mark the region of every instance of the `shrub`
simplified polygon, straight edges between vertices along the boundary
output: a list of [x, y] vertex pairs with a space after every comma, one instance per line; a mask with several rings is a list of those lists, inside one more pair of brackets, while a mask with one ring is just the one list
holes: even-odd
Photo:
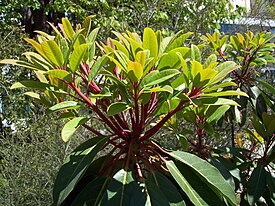
[[[118, 40], [108, 38], [106, 43], [95, 43], [96, 36], [98, 29], [91, 30], [91, 18], [87, 17], [82, 25], [74, 30], [68, 19], [62, 19], [61, 32], [55, 26], [56, 37], [39, 31], [38, 41], [26, 39], [37, 51], [24, 53], [29, 61], [13, 60], [2, 60], [1, 63], [21, 66], [34, 70], [38, 79], [24, 81], [14, 84], [11, 89], [24, 88], [33, 89], [37, 91], [25, 93], [48, 107], [48, 113], [57, 112], [59, 118], [68, 120], [61, 132], [63, 141], [68, 142], [75, 131], [82, 126], [95, 135], [77, 147], [73, 152], [68, 155], [58, 173], [53, 190], [53, 205], [169, 205], [173, 204], [178, 205], [192, 204], [197, 205], [228, 205], [238, 205], [233, 188], [222, 176], [217, 169], [206, 161], [192, 154], [181, 151], [168, 151], [152, 139], [161, 128], [172, 123], [174, 118], [184, 117], [200, 122], [195, 122], [197, 132], [201, 137], [204, 132], [201, 127], [202, 123], [216, 121], [229, 109], [230, 105], [237, 106], [236, 102], [224, 97], [231, 96], [247, 96], [247, 94], [233, 89], [224, 91], [225, 87], [235, 87], [235, 83], [231, 81], [222, 82], [227, 75], [238, 68], [237, 64], [231, 61], [219, 63], [213, 53], [203, 62], [199, 47], [195, 45], [187, 47], [184, 42], [192, 33], [178, 33], [174, 36], [163, 38], [160, 31], [155, 32], [149, 28], [145, 28], [142, 39], [135, 33], [122, 33], [114, 32]], [[99, 129], [92, 125], [98, 122], [104, 125]], [[203, 114], [206, 118], [200, 119], [198, 114]], [[101, 54], [95, 52], [96, 48], [100, 49]], [[102, 154], [103, 149], [108, 152]]]

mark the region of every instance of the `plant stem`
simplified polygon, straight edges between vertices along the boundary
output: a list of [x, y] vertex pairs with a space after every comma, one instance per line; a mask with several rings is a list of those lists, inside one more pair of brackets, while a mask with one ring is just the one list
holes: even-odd
[[165, 123], [177, 112], [181, 110], [183, 105], [185, 105], [183, 104], [189, 101], [185, 100], [181, 100], [181, 101], [177, 107], [173, 110], [168, 113], [167, 114], [164, 118], [160, 119], [162, 120], [160, 121], [154, 126], [150, 129], [144, 133], [144, 134], [141, 138], [140, 137], [141, 141], [149, 139], [151, 137], [158, 132]]
[[89, 130], [98, 136], [105, 136], [103, 134], [96, 130], [86, 124], [83, 124], [82, 126]]
[[105, 123], [107, 124], [110, 129], [114, 132], [119, 135], [120, 133], [117, 129], [109, 120], [94, 104], [90, 99], [86, 96], [76, 87], [74, 83], [69, 83], [69, 85], [83, 100], [91, 107], [93, 111], [95, 111], [104, 122]]

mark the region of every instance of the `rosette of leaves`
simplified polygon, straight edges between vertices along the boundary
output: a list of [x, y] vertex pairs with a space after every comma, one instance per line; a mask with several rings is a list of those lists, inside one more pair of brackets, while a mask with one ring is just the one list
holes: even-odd
[[[75, 149], [67, 158], [60, 170], [55, 183], [53, 195], [54, 199], [53, 205], [219, 205], [238, 205], [233, 188], [226, 182], [217, 169], [207, 162], [192, 154], [179, 151], [169, 151], [162, 147], [151, 138], [162, 128], [169, 119], [178, 113], [200, 105], [236, 105], [237, 103], [224, 97], [235, 95], [247, 95], [242, 92], [234, 90], [226, 91], [217, 91], [225, 86], [235, 84], [231, 82], [221, 82], [229, 73], [238, 67], [234, 62], [218, 63], [216, 58], [212, 55], [203, 63], [201, 57], [201, 53], [197, 46], [186, 47], [184, 41], [192, 34], [180, 32], [174, 36], [163, 38], [160, 31], [155, 32], [149, 28], [144, 29], [142, 38], [135, 33], [114, 33], [118, 39], [108, 39], [106, 44], [102, 43], [94, 43], [98, 29], [91, 30], [91, 18], [87, 17], [82, 25], [78, 25], [75, 30], [67, 19], [63, 19], [58, 29], [53, 27], [57, 35], [51, 36], [39, 31], [38, 41], [26, 39], [34, 48], [36, 52], [24, 52], [29, 61], [11, 60], [2, 60], [1, 63], [22, 66], [33, 70], [38, 79], [19, 82], [13, 85], [11, 89], [24, 88], [35, 90], [25, 93], [48, 106], [49, 112], [57, 112], [61, 119], [68, 119], [62, 131], [62, 139], [68, 142], [78, 127], [83, 126], [96, 136], [88, 140]], [[94, 121], [101, 122], [103, 126], [102, 131], [92, 127]], [[99, 156], [99, 152], [104, 149], [108, 150], [107, 154]], [[97, 53], [96, 45], [100, 48], [101, 54]], [[161, 121], [157, 118], [162, 113]]]
[[[219, 157], [213, 159], [213, 163], [218, 167], [225, 177], [235, 182], [236, 188], [241, 194], [241, 204], [246, 204], [250, 205], [261, 204], [274, 205], [274, 190], [275, 186], [274, 175], [274, 114], [275, 110], [274, 99], [275, 90], [273, 85], [260, 78], [260, 70], [275, 62], [274, 51], [275, 44], [273, 43], [274, 35], [268, 32], [262, 32], [258, 34], [254, 34], [248, 31], [245, 35], [238, 33], [232, 36], [221, 36], [216, 32], [212, 35], [208, 34], [202, 37], [216, 52], [217, 57], [223, 62], [231, 60], [239, 62], [240, 66], [237, 70], [233, 71], [230, 75], [239, 88], [247, 92], [248, 97], [243, 96], [235, 100], [242, 106], [230, 110], [232, 119], [231, 124], [237, 123], [241, 129], [250, 119], [252, 123], [252, 128], [244, 128], [243, 131], [239, 130], [233, 137], [233, 142], [236, 142], [237, 148], [222, 148], [218, 150]], [[252, 118], [248, 118], [247, 115], [252, 113]], [[232, 154], [232, 159], [227, 158]], [[249, 112], [248, 108], [252, 108]], [[239, 188], [241, 184], [243, 188]]]

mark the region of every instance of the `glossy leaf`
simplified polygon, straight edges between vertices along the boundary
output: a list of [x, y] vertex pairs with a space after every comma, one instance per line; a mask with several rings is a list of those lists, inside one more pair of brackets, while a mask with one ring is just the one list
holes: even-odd
[[70, 193], [83, 176], [91, 163], [106, 141], [106, 137], [99, 136], [88, 140], [76, 148], [73, 152], [68, 155], [58, 173], [54, 186], [53, 193], [54, 205], [61, 205], [63, 201], [67, 198]]
[[61, 102], [53, 106], [48, 109], [49, 112], [55, 112], [57, 111], [71, 109], [78, 108], [81, 106], [76, 104], [78, 104], [78, 102], [72, 101], [63, 101], [65, 102]]
[[70, 82], [74, 81], [72, 80], [72, 76], [71, 73], [67, 72], [69, 71], [63, 70], [51, 70], [45, 73], [46, 74], [51, 75], [59, 79], [64, 80]]
[[274, 95], [275, 95], [275, 87], [266, 82], [261, 80], [256, 80], [259, 82], [265, 87]]
[[192, 203], [196, 206], [204, 206], [208, 205], [199, 195], [191, 186], [186, 179], [181, 173], [173, 161], [168, 161], [167, 160], [166, 165], [168, 169], [171, 174], [183, 191], [188, 197]]
[[149, 50], [150, 52], [150, 57], [157, 57], [158, 53], [158, 44], [155, 32], [150, 28], [146, 28], [144, 29], [143, 38], [143, 43], [142, 45], [145, 50]]
[[165, 51], [168, 52], [176, 48], [183, 46], [184, 41], [190, 37], [193, 33], [194, 32], [189, 32], [182, 34], [181, 34], [178, 38], [176, 34], [175, 38], [176, 37], [175, 39], [173, 38]]
[[62, 18], [62, 24], [64, 28], [64, 30], [69, 39], [72, 40], [75, 33], [69, 20], [65, 18]]
[[263, 194], [266, 188], [266, 180], [267, 172], [266, 172], [264, 167], [262, 166], [257, 166], [253, 171], [249, 180], [247, 184], [248, 194], [248, 203], [249, 201], [250, 205], [254, 205]]
[[225, 82], [221, 83], [217, 85], [210, 87], [205, 88], [204, 91], [204, 92], [208, 92], [215, 91], [222, 88], [227, 87], [235, 87], [238, 85], [234, 82]]
[[204, 160], [192, 154], [184, 152], [176, 151], [169, 153], [172, 157], [194, 169], [200, 176], [209, 186], [217, 195], [222, 195], [227, 199], [229, 203], [233, 205], [237, 205], [237, 202], [235, 194], [233, 189], [226, 181], [221, 175], [217, 169]]
[[65, 142], [69, 141], [70, 138], [82, 123], [83, 125], [87, 120], [88, 122], [88, 118], [82, 117], [75, 117], [75, 118], [66, 123], [63, 128], [61, 133], [62, 137], [62, 140]]
[[144, 205], [145, 196], [144, 193], [141, 188], [134, 179], [131, 171], [126, 171], [123, 169], [121, 169], [113, 176], [110, 182], [102, 199], [101, 204], [103, 206], [107, 206], [114, 205], [118, 206], [135, 205], [140, 206]]
[[45, 41], [41, 43], [41, 46], [43, 51], [47, 57], [51, 62], [53, 65], [58, 66], [63, 66], [64, 61], [62, 52], [57, 44], [54, 40], [48, 40], [50, 41]]
[[230, 107], [229, 105], [223, 105], [219, 107], [209, 116], [208, 116], [206, 121], [209, 123], [214, 121], [218, 121], [225, 113]]
[[127, 71], [128, 73], [129, 78], [134, 82], [138, 82], [141, 78], [143, 75], [143, 68], [141, 64], [142, 63], [137, 62], [133, 62], [129, 60], [128, 63]]
[[107, 110], [107, 114], [108, 116], [112, 116], [124, 111], [130, 109], [130, 107], [127, 103], [123, 102], [115, 102], [113, 103], [109, 106]]
[[228, 96], [243, 96], [247, 97], [249, 96], [245, 93], [240, 91], [228, 90], [226, 91], [212, 93], [208, 93], [202, 94], [199, 96], [209, 97], [213, 97]]
[[213, 205], [225, 206], [224, 200], [222, 196], [218, 194], [215, 193], [204, 180], [199, 177], [195, 170], [191, 169], [191, 168], [184, 164], [179, 161], [175, 161], [175, 164], [178, 169], [182, 175], [183, 175], [190, 185], [198, 194], [207, 204], [208, 205]]
[[191, 53], [191, 60], [194, 60], [198, 62], [201, 62], [201, 53], [199, 49], [196, 45], [191, 45], [191, 51], [190, 49]]
[[180, 48], [176, 48], [163, 55], [160, 59], [159, 63], [158, 64], [158, 70], [173, 69], [177, 69], [181, 66], [180, 63], [181, 63], [180, 60], [181, 60], [180, 57], [185, 58], [190, 50], [189, 48], [185, 47], [178, 47]]
[[158, 71], [158, 70], [153, 71], [144, 77], [140, 85], [142, 87], [150, 87], [154, 85], [159, 84], [167, 80], [168, 80], [177, 75], [180, 73], [178, 70], [173, 69], [169, 69], [169, 70]]
[[40, 44], [34, 40], [29, 38], [25, 38], [25, 42], [26, 41], [31, 44], [36, 51], [47, 60], [49, 60], [42, 48], [41, 44]]
[[216, 71], [218, 71], [218, 74], [208, 83], [211, 85], [215, 84], [216, 83], [217, 83], [223, 79], [231, 72], [238, 68], [238, 67], [235, 62], [229, 61], [222, 63], [215, 68]]
[[109, 179], [103, 178], [104, 177], [99, 177], [94, 180], [86, 185], [78, 194], [70, 206], [94, 205], [98, 205], [106, 188]]
[[[37, 66], [33, 64], [19, 60], [11, 59], [3, 59], [5, 60], [0, 60], [0, 64], [9, 64], [17, 66], [23, 67], [34, 70], [41, 70], [41, 67], [39, 66]], [[44, 69], [41, 71], [45, 71]]]
[[81, 44], [80, 46], [76, 47], [72, 54], [71, 55], [69, 61], [69, 65], [72, 72], [76, 72], [78, 70], [80, 63], [82, 60], [88, 47], [88, 44]]
[[213, 64], [216, 64], [217, 62], [217, 56], [215, 54], [211, 54], [213, 55], [210, 55], [204, 63], [203, 66], [205, 68], [207, 68]]
[[28, 80], [19, 82], [16, 83], [11, 86], [11, 89], [26, 88], [34, 89], [45, 90], [49, 87], [50, 87], [50, 85], [46, 83], [39, 82], [31, 80]]
[[238, 103], [230, 99], [222, 98], [206, 97], [202, 97], [195, 99], [192, 101], [198, 105], [226, 105], [241, 106]]
[[153, 205], [160, 206], [169, 206], [167, 205], [174, 206], [185, 206], [185, 204], [183, 200], [181, 195], [176, 187], [168, 178], [163, 175], [159, 173], [152, 173], [146, 180], [145, 185], [148, 192], [148, 195], [150, 199], [150, 203]]
[[105, 56], [103, 56], [98, 59], [97, 60], [91, 67], [90, 72], [88, 77], [88, 81], [91, 82], [93, 80], [100, 70], [101, 69], [102, 69], [104, 65], [107, 61], [108, 60], [107, 56], [103, 55]]
[[168, 92], [172, 94], [173, 92], [173, 88], [171, 86], [167, 85], [163, 86], [165, 87], [155, 87], [148, 89], [143, 90], [142, 93], [146, 93], [159, 92]]

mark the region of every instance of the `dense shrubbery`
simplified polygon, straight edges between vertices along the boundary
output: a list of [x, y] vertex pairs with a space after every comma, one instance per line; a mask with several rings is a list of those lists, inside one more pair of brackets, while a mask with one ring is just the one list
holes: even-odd
[[[95, 53], [95, 39], [98, 29], [91, 30], [90, 16], [74, 31], [68, 20], [62, 19], [61, 34], [55, 27], [56, 37], [42, 33], [37, 42], [27, 39], [38, 53], [25, 53], [30, 63], [16, 60], [5, 60], [1, 62], [34, 69], [39, 81], [25, 81], [14, 84], [12, 88], [24, 88], [39, 89], [38, 93], [31, 92], [25, 93], [49, 107], [48, 112], [58, 112], [61, 119], [69, 119], [62, 130], [62, 138], [66, 143], [80, 125], [98, 136], [85, 142], [66, 158], [65, 163], [60, 169], [54, 188], [54, 205], [81, 204], [129, 204], [133, 201], [140, 200], [140, 206], [149, 201], [154, 205], [168, 203], [204, 205], [227, 204], [238, 205], [233, 194], [233, 188], [240, 193], [241, 205], [272, 204], [274, 189], [274, 125], [274, 86], [262, 81], [255, 84], [258, 69], [270, 62], [274, 62], [273, 49], [275, 45], [269, 42], [275, 37], [265, 32], [255, 35], [249, 32], [244, 36], [240, 34], [229, 37], [221, 37], [216, 31], [213, 35], [207, 34], [203, 38], [215, 52], [204, 60], [198, 47], [194, 45], [187, 45], [183, 42], [192, 34], [180, 32], [174, 36], [163, 38], [161, 32], [145, 28], [142, 39], [135, 33], [123, 34], [116, 32], [117, 40], [109, 38], [106, 44], [96, 44], [103, 54]], [[228, 146], [228, 134], [223, 135], [213, 127], [230, 125], [231, 147], [217, 147], [209, 141], [209, 137], [215, 137], [218, 146]], [[163, 148], [158, 145], [165, 137], [156, 138], [155, 133], [166, 127], [170, 136], [176, 136], [179, 141], [171, 144], [169, 139], [163, 141]], [[226, 183], [214, 167], [195, 156], [185, 152], [173, 152], [167, 149], [187, 150], [205, 159], [211, 159], [211, 163], [217, 167], [230, 184]], [[253, 117], [251, 121], [253, 127], [242, 129], [245, 124], [251, 125], [246, 116], [248, 106], [252, 108]], [[102, 128], [95, 127], [98, 121], [103, 122]], [[174, 193], [166, 193], [162, 184]], [[88, 191], [93, 193], [94, 197], [86, 196]], [[104, 152], [96, 155], [103, 148], [107, 148]], [[225, 144], [218, 139], [225, 137]], [[158, 189], [157, 193], [153, 192], [152, 188]], [[183, 124], [183, 120], [191, 126]], [[198, 185], [204, 188], [202, 192]], [[215, 180], [211, 177], [215, 173]]]

